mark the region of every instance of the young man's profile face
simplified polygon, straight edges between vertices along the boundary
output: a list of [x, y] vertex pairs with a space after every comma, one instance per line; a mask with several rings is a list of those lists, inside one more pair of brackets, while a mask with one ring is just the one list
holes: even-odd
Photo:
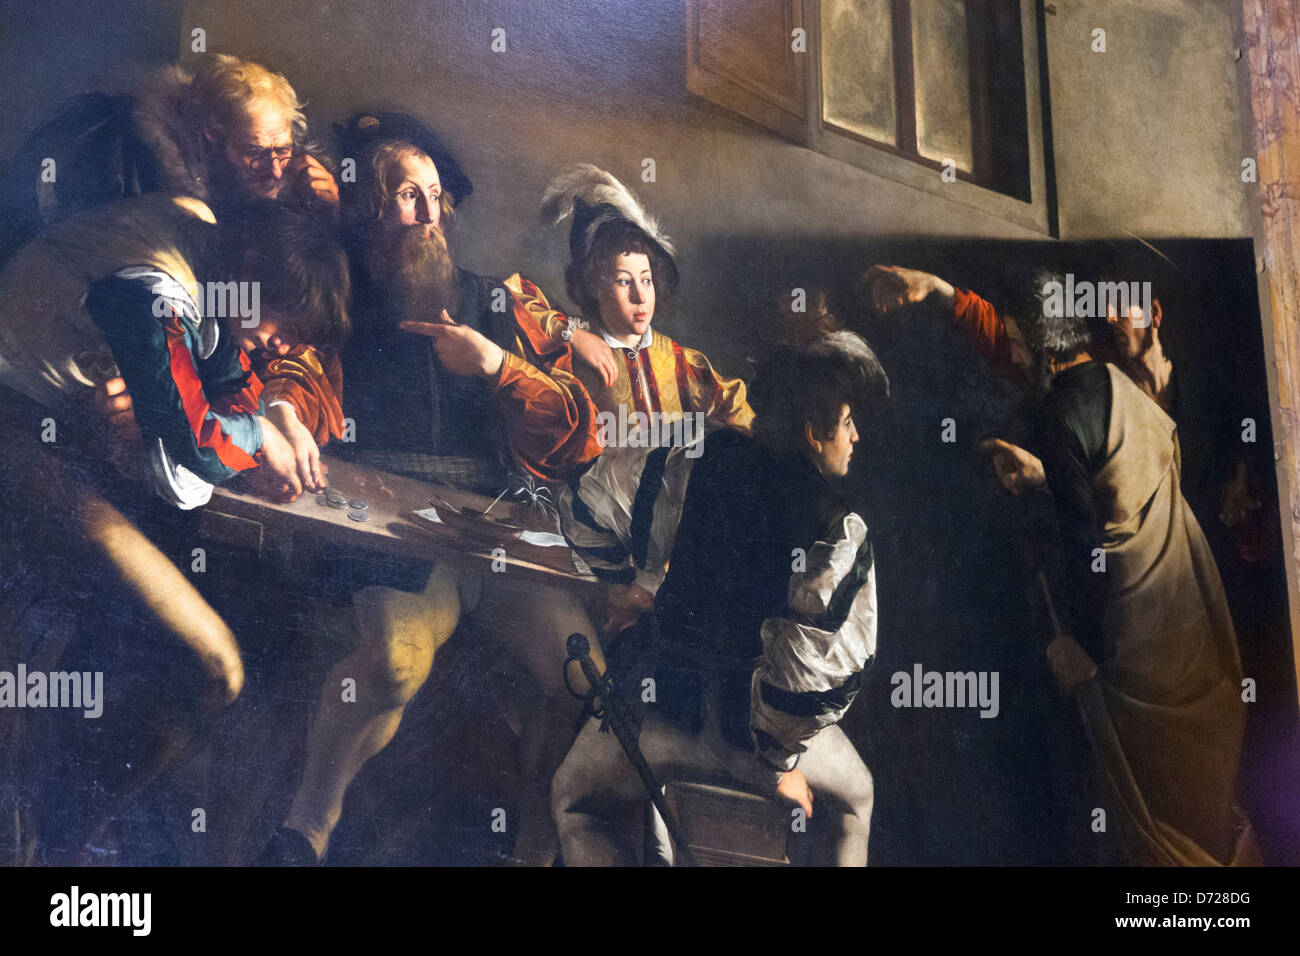
[[842, 406], [838, 422], [833, 433], [825, 438], [819, 438], [809, 423], [809, 434], [810, 454], [819, 471], [827, 477], [842, 477], [847, 474], [853, 452], [853, 446], [859, 439], [849, 405]]

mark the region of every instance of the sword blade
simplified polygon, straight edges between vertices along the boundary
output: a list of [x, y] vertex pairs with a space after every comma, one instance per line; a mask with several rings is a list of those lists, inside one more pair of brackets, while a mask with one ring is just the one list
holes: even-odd
[[629, 761], [640, 778], [654, 806], [661, 816], [683, 862], [687, 866], [697, 865], [679, 822], [668, 807], [656, 778], [629, 727], [624, 723], [613, 699], [615, 693], [607, 676], [598, 672], [591, 658], [585, 640], [576, 644], [571, 636], [568, 647], [570, 658], [578, 662], [589, 684], [605, 702], [605, 718]]

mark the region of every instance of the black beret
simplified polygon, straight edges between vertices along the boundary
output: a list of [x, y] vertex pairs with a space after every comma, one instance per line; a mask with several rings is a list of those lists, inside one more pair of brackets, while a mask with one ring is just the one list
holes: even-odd
[[334, 124], [341, 157], [355, 159], [360, 176], [366, 175], [373, 152], [381, 143], [396, 140], [410, 143], [428, 155], [436, 166], [443, 189], [451, 194], [456, 205], [473, 192], [473, 185], [454, 158], [434, 133], [425, 125], [409, 114], [388, 112], [364, 112], [356, 114], [345, 126]]
[[634, 233], [655, 250], [662, 258], [667, 273], [663, 276], [664, 288], [675, 289], [679, 281], [679, 273], [674, 252], [669, 250], [655, 235], [650, 233], [639, 223], [626, 217], [623, 212], [610, 203], [590, 204], [581, 198], [574, 198], [572, 224], [570, 232], [570, 254], [575, 261], [584, 261], [589, 257], [597, 236], [606, 227], [620, 228]]

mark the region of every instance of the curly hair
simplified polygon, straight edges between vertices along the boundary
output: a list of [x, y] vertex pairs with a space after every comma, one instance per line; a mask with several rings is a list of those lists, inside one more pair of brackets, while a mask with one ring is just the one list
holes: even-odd
[[217, 226], [217, 253], [231, 279], [259, 281], [262, 303], [293, 316], [302, 341], [315, 345], [341, 346], [350, 332], [350, 269], [333, 222], [324, 213], [298, 209], [273, 200], [257, 200], [227, 210]]
[[1088, 348], [1092, 339], [1087, 317], [1068, 315], [1069, 310], [1049, 308], [1050, 301], [1063, 295], [1066, 283], [1066, 277], [1058, 272], [1041, 269], [1035, 271], [1027, 281], [1021, 284], [1011, 306], [1012, 315], [1019, 323], [1025, 335], [1026, 343], [1037, 355], [1049, 357], [1057, 361], [1069, 361]]
[[270, 104], [290, 119], [295, 146], [307, 142], [307, 123], [296, 93], [285, 77], [251, 61], [228, 54], [217, 54], [207, 58], [194, 76], [189, 91], [190, 105], [205, 129], [224, 140], [244, 123], [254, 104]]
[[842, 329], [829, 334], [808, 345], [787, 346], [768, 358], [752, 381], [748, 395], [755, 412], [754, 435], [768, 447], [781, 452], [798, 452], [806, 449], [805, 427], [810, 425], [817, 436], [830, 439], [839, 425], [843, 407], [849, 405], [864, 437], [871, 434], [890, 398], [889, 379], [871, 348], [858, 334]]
[[584, 317], [590, 319], [598, 316], [600, 311], [598, 289], [612, 277], [613, 263], [620, 254], [645, 254], [650, 262], [656, 297], [656, 313], [665, 311], [677, 284], [669, 279], [673, 274], [662, 251], [646, 239], [640, 228], [630, 221], [620, 220], [607, 223], [598, 229], [587, 257], [571, 261], [566, 270], [566, 288], [569, 296]]

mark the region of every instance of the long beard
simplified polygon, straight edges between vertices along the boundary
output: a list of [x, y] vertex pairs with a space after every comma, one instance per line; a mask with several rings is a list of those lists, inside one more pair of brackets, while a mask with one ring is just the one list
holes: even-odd
[[1142, 330], [1140, 339], [1136, 349], [1136, 354], [1130, 358], [1135, 363], [1142, 363], [1145, 359], [1146, 355], [1153, 349], [1156, 343], [1156, 331], [1154, 325], [1149, 325]]
[[366, 268], [370, 278], [398, 312], [399, 320], [436, 321], [443, 308], [453, 313], [458, 305], [458, 288], [455, 278], [455, 263], [443, 232], [439, 227], [419, 224], [393, 230], [377, 227], [366, 246]]

